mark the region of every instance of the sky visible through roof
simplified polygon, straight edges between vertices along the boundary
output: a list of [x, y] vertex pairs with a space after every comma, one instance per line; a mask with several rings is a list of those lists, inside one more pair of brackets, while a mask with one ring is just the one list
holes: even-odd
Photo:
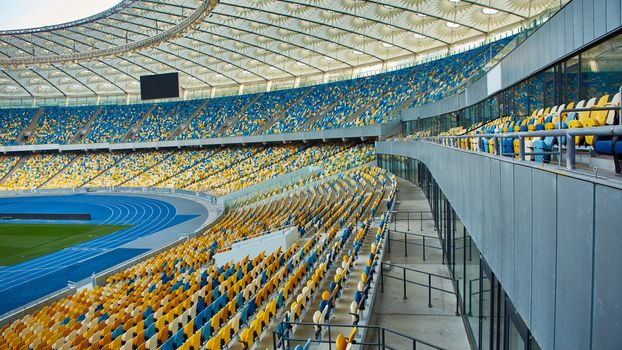
[[59, 24], [84, 18], [95, 14], [105, 10], [117, 4], [121, 0], [0, 0], [0, 30], [23, 29]]

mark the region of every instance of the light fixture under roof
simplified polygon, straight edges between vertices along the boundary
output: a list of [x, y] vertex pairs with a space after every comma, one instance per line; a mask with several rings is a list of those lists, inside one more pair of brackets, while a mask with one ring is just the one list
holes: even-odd
[[334, 60], [333, 58], [328, 56], [324, 56], [324, 60], [329, 61], [334, 61]]
[[491, 15], [497, 14], [499, 11], [495, 9], [486, 7], [481, 10], [484, 14]]
[[269, 70], [276, 71], [278, 70], [278, 68], [273, 66], [271, 66], [270, 65]]
[[448, 22], [446, 23], [447, 27], [452, 28], [456, 28], [460, 27], [460, 24], [458, 24], [454, 22]]
[[306, 64], [302, 62], [298, 61], [296, 63], [297, 65], [302, 67], [305, 66], [306, 66]]
[[428, 16], [422, 13], [417, 13], [417, 16], [422, 17], [426, 17]]
[[448, 1], [454, 3], [458, 3], [462, 0], [450, 0]]
[[363, 53], [359, 51], [355, 50], [352, 50], [352, 53], [356, 55], [363, 55]]
[[252, 74], [248, 71], [246, 70], [245, 70], [244, 69], [242, 73], [246, 75]]
[[423, 39], [425, 36], [421, 34], [417, 33], [414, 33], [413, 36], [414, 38], [419, 39]]
[[382, 44], [385, 48], [389, 48], [393, 47], [393, 45], [389, 43], [385, 42], [382, 43]]

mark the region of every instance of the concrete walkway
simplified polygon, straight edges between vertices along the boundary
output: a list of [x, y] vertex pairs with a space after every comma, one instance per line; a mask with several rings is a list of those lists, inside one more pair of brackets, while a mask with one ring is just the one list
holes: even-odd
[[[396, 267], [384, 271], [384, 293], [378, 292], [374, 305], [372, 317], [370, 324], [381, 326], [447, 349], [470, 349], [466, 331], [461, 316], [456, 316], [456, 295], [432, 290], [431, 299], [432, 307], [428, 307], [428, 287], [406, 283], [406, 299], [403, 298], [403, 281], [388, 276], [403, 278], [403, 270]], [[442, 263], [441, 250], [429, 246], [440, 247], [440, 243], [432, 221], [424, 218], [431, 218], [431, 213], [423, 213], [424, 221], [420, 223], [420, 214], [411, 215], [410, 229], [405, 214], [399, 214], [396, 225], [391, 224], [391, 229], [424, 235], [426, 242], [426, 258], [424, 262], [421, 244], [423, 240], [422, 236], [407, 235], [407, 256], [405, 256], [404, 233], [391, 232], [391, 247], [385, 246], [384, 262], [449, 277], [448, 267]], [[421, 189], [408, 181], [398, 178], [398, 203], [395, 210], [399, 212], [430, 212], [430, 207]], [[412, 343], [405, 338], [385, 335], [385, 340], [392, 348], [403, 349], [412, 348]], [[428, 286], [428, 275], [407, 271], [406, 278]], [[453, 290], [451, 282], [432, 276], [432, 286], [447, 290]], [[369, 334], [367, 341], [374, 342], [377, 335]], [[417, 349], [427, 348], [418, 344]]]

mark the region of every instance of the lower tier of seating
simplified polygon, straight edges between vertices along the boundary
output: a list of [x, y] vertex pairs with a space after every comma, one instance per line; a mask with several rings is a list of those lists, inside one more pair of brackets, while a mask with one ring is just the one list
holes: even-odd
[[12, 156], [0, 155], [0, 191], [43, 189], [111, 188], [115, 187], [158, 188], [191, 190], [221, 196], [308, 166], [315, 166], [323, 168], [323, 176], [328, 176], [374, 160], [374, 150], [371, 144], [359, 144], [327, 143], [325, 144], [293, 144], [273, 146], [240, 146], [213, 148], [156, 149], [135, 151], [27, 154], [20, 156]]
[[[391, 201], [396, 189], [391, 176], [378, 167], [365, 166], [348, 169], [295, 186], [251, 203], [243, 203], [230, 207], [221, 220], [202, 234], [115, 274], [109, 277], [105, 285], [86, 289], [55, 302], [0, 328], [0, 349], [28, 348], [35, 349], [200, 349], [239, 349], [262, 348], [284, 316], [294, 319], [302, 316], [306, 310], [313, 310], [312, 301], [327, 292], [336, 297], [348, 280], [362, 237], [366, 236], [373, 218], [384, 200]], [[229, 249], [231, 243], [292, 224], [299, 228], [300, 238], [291, 246], [218, 266], [214, 265], [212, 258], [216, 252]], [[329, 289], [324, 292], [325, 280], [336, 265], [340, 265]], [[380, 231], [386, 220], [382, 218]]]

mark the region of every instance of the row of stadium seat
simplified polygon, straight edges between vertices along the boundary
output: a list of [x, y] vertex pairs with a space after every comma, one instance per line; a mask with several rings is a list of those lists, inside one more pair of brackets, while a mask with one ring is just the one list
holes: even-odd
[[[567, 109], [576, 109], [620, 106], [620, 94], [616, 93], [613, 97], [606, 95], [591, 98], [587, 101], [583, 100], [537, 110], [527, 117], [500, 117], [481, 125], [477, 125], [468, 132], [463, 128], [459, 127], [451, 129], [440, 135], [473, 135], [474, 137], [460, 140], [459, 145], [463, 149], [479, 150], [491, 153], [495, 153], [495, 140], [491, 137], [485, 137], [489, 134], [508, 132], [519, 132], [604, 126], [618, 124], [619, 112], [612, 110], [593, 111], [589, 110], [581, 111], [561, 112]], [[552, 157], [546, 152], [551, 152], [559, 141], [558, 137], [549, 136], [549, 137], [525, 137], [526, 159], [541, 162], [549, 161]], [[622, 155], [622, 144], [618, 145], [617, 138], [589, 136], [575, 136], [575, 144], [579, 147], [586, 147], [592, 149], [599, 154]], [[505, 138], [499, 146], [504, 154], [518, 157], [519, 149], [519, 140], [517, 136], [512, 138]], [[565, 137], [561, 137], [562, 147], [566, 142]], [[536, 153], [532, 157], [531, 153]]]
[[[248, 348], [261, 339], [278, 313], [292, 308], [285, 304], [285, 292], [302, 285], [307, 266], [315, 266], [318, 243], [325, 232], [337, 232], [337, 228], [349, 225], [347, 220], [361, 212], [361, 199], [369, 189], [382, 182], [386, 174], [377, 168], [366, 167], [349, 170], [335, 178], [328, 178], [295, 190], [274, 200], [230, 209], [220, 221], [203, 235], [193, 238], [110, 277], [104, 286], [83, 290], [0, 328], [0, 348], [63, 349], [73, 347], [81, 348], [140, 349], [170, 348], [197, 349], [201, 346], [210, 349], [219, 349], [226, 345], [230, 348]], [[312, 237], [304, 243], [291, 245], [285, 252], [278, 251], [218, 267], [211, 264], [210, 259], [217, 250], [228, 247], [233, 241], [289, 223], [306, 228]]]
[[[187, 139], [289, 132], [359, 126], [386, 122], [400, 108], [428, 103], [443, 98], [447, 92], [463, 83], [472, 76], [505, 45], [510, 41], [511, 37], [445, 58], [390, 72], [354, 79], [308, 87], [231, 97], [222, 97], [210, 99], [122, 106], [118, 105], [103, 106], [100, 112], [96, 106], [81, 107], [45, 107], [32, 136], [28, 139], [28, 143], [72, 143], [81, 128], [89, 129], [85, 136], [74, 141], [83, 142], [120, 142], [127, 136], [133, 141], [153, 141], [174, 138]], [[20, 131], [28, 125], [37, 109], [5, 109], [0, 114], [0, 126], [5, 127], [0, 139], [1, 144], [15, 144]], [[189, 119], [188, 127], [178, 134], [173, 135], [174, 131]], [[92, 125], [87, 126], [92, 118]]]
[[0, 109], [0, 144], [5, 145], [14, 145], [18, 144], [18, 138], [20, 131], [27, 127], [37, 112], [37, 109], [31, 108], [18, 108], [14, 109]]
[[[244, 147], [232, 147], [217, 149], [143, 150], [131, 152], [103, 152], [81, 153], [43, 154], [26, 155], [21, 158], [23, 160], [9, 176], [0, 176], [0, 190], [52, 189], [90, 187], [150, 187], [193, 190], [221, 196], [307, 166], [313, 165], [322, 167], [326, 176], [372, 161], [374, 152], [371, 145], [359, 144], [350, 146], [342, 144], [323, 144], [321, 145], [295, 145]], [[18, 156], [0, 156], [0, 175], [8, 173], [17, 162]]]

